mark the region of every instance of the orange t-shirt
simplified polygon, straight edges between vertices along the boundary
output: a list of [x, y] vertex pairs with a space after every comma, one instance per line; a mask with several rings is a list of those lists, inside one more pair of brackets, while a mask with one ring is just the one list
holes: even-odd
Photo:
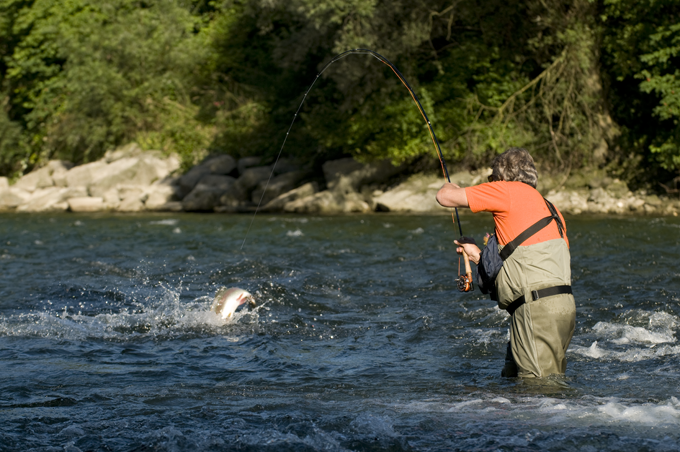
[[[488, 211], [493, 214], [499, 244], [505, 245], [511, 241], [528, 228], [542, 218], [549, 216], [550, 212], [542, 196], [536, 189], [522, 182], [496, 181], [465, 188], [468, 204], [472, 212]], [[559, 230], [555, 221], [550, 224], [525, 241], [521, 246], [526, 246], [554, 239], [560, 238]], [[565, 228], [565, 241], [569, 244], [566, 234], [566, 224], [560, 211], [557, 212]]]

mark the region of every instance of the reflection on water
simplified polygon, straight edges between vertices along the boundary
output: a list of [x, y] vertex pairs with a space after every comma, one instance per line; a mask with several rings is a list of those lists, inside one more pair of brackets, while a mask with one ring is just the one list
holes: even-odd
[[[455, 230], [446, 216], [369, 216], [319, 217], [257, 216], [244, 247], [239, 250], [251, 216], [169, 215], [109, 216], [99, 215], [3, 215], [0, 224], [0, 360], [0, 450], [331, 450], [495, 450], [501, 448], [528, 450], [676, 450], [680, 437], [679, 366], [680, 220], [673, 218], [568, 217], [577, 310], [577, 329], [568, 354], [567, 376], [525, 381], [499, 378], [508, 337], [508, 316], [478, 292], [463, 294], [456, 290]], [[238, 311], [232, 319], [222, 320], [209, 311], [215, 291], [222, 286], [242, 286], [258, 299], [258, 308]], [[493, 227], [490, 217], [465, 215], [462, 226], [466, 234], [480, 238]]]

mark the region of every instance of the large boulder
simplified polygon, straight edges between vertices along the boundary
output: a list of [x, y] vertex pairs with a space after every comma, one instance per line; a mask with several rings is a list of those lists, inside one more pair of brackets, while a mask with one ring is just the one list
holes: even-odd
[[21, 177], [14, 185], [15, 188], [25, 190], [32, 193], [37, 189], [49, 187], [55, 185], [50, 175], [50, 169], [46, 166], [33, 171]]
[[103, 210], [104, 206], [103, 202], [103, 198], [99, 197], [75, 197], [68, 200], [69, 209], [73, 212], [94, 212]]
[[301, 180], [305, 174], [299, 171], [285, 173], [274, 177], [269, 182], [265, 181], [260, 182], [251, 195], [251, 199], [254, 204], [258, 204], [265, 205], [277, 197], [284, 193], [286, 193], [295, 188], [297, 182]]
[[[285, 206], [288, 204], [303, 198], [310, 197], [318, 192], [318, 186], [316, 182], [310, 182], [280, 195], [263, 206], [261, 210], [272, 212], [285, 210]], [[290, 208], [294, 209], [294, 207]], [[293, 211], [295, 210], [288, 210]]]
[[294, 213], [319, 214], [354, 213], [362, 213], [371, 211], [369, 204], [357, 192], [350, 192], [343, 195], [327, 190], [318, 193], [289, 202], [284, 205], [284, 211]]
[[562, 213], [578, 214], [589, 211], [588, 199], [590, 192], [584, 189], [578, 190], [570, 190], [558, 191], [552, 190], [547, 194], [546, 198], [556, 206]]
[[0, 177], [0, 193], [9, 189], [9, 182], [7, 178], [8, 177]]
[[147, 189], [146, 193], [145, 208], [148, 210], [157, 210], [161, 211], [168, 210], [173, 210], [176, 206], [177, 201], [179, 197], [179, 188], [176, 186], [168, 183], [164, 183], [155, 183]]
[[71, 162], [58, 160], [51, 160], [47, 165], [50, 170], [50, 174], [54, 185], [58, 187], [67, 187], [66, 175], [69, 170], [73, 168], [73, 164]]
[[102, 197], [105, 210], [117, 210], [121, 203], [120, 195], [118, 188], [112, 188], [104, 193]]
[[301, 167], [295, 160], [288, 158], [281, 158], [275, 162], [275, 166], [273, 168], [274, 174], [279, 175], [286, 173], [292, 172], [301, 171]]
[[337, 213], [341, 211], [341, 208], [338, 204], [335, 197], [332, 192], [326, 190], [310, 196], [304, 197], [285, 204], [284, 209], [285, 212], [296, 213]]
[[55, 185], [64, 187], [66, 183], [58, 184], [55, 179], [63, 178], [65, 174], [73, 165], [69, 162], [57, 160], [52, 160], [45, 166], [35, 170], [21, 177], [14, 185], [15, 188], [21, 189], [31, 193], [38, 189], [51, 187]]
[[385, 182], [398, 173], [404, 168], [393, 166], [389, 160], [385, 160], [366, 164], [362, 164], [351, 158], [347, 158], [325, 162], [322, 167], [327, 184], [329, 190], [341, 189], [346, 191], [348, 188], [356, 191], [363, 185], [374, 183], [381, 183]]
[[47, 188], [36, 189], [33, 193], [31, 197], [18, 206], [16, 210], [22, 212], [43, 212], [66, 211], [69, 207], [67, 200], [74, 197], [82, 197], [87, 196], [87, 192], [84, 187], [65, 188], [61, 187], [51, 187]]
[[260, 165], [262, 158], [260, 157], [255, 157], [251, 156], [249, 157], [244, 157], [238, 160], [237, 167], [239, 175], [243, 175], [246, 169]]
[[89, 184], [89, 191], [92, 196], [98, 197], [102, 197], [104, 193], [120, 184], [143, 186], [150, 186], [153, 182], [163, 179], [179, 168], [179, 161], [175, 158], [161, 159], [152, 154], [143, 153], [136, 157], [124, 157], [114, 161], [103, 168], [98, 172], [98, 178]]
[[0, 211], [9, 210], [13, 210], [21, 204], [31, 198], [31, 194], [27, 191], [19, 188], [11, 187], [8, 189], [0, 192]]
[[179, 186], [181, 190], [182, 194], [187, 194], [193, 190], [201, 179], [205, 176], [210, 174], [210, 170], [207, 166], [197, 165], [193, 167], [179, 179]]
[[408, 212], [429, 212], [440, 211], [445, 209], [436, 202], [436, 194], [443, 184], [441, 177], [435, 176], [431, 176], [415, 175], [410, 178], [396, 187], [384, 193], [376, 193], [377, 195], [373, 200], [376, 205], [376, 210], [381, 211]]
[[220, 197], [225, 193], [233, 189], [237, 180], [230, 176], [208, 174], [202, 178], [196, 186], [182, 201], [182, 206], [185, 211], [211, 211], [220, 204]]
[[120, 212], [138, 212], [144, 210], [145, 188], [141, 186], [133, 184], [118, 184], [118, 194], [120, 199], [120, 203], [116, 209]]
[[106, 175], [107, 162], [103, 160], [97, 161], [77, 166], [66, 172], [65, 177], [67, 187], [83, 186], [88, 187], [95, 181], [99, 180]]
[[20, 212], [32, 212], [55, 211], [64, 211], [68, 209], [68, 204], [63, 199], [63, 192], [69, 190], [65, 188], [55, 187], [46, 188], [36, 189], [30, 199], [29, 199], [17, 207], [16, 210]]
[[234, 158], [229, 155], [223, 154], [206, 159], [206, 161], [201, 165], [208, 168], [211, 174], [222, 175], [226, 175], [231, 173], [236, 167], [236, 162]]
[[271, 173], [271, 167], [267, 166], [260, 166], [247, 169], [240, 176], [237, 181], [239, 188], [246, 192], [250, 193], [259, 184], [268, 180]]
[[230, 173], [236, 168], [236, 162], [230, 155], [213, 155], [204, 160], [202, 163], [193, 167], [178, 180], [180, 191], [178, 196], [183, 197], [192, 191], [203, 177], [211, 174], [220, 175], [225, 175]]

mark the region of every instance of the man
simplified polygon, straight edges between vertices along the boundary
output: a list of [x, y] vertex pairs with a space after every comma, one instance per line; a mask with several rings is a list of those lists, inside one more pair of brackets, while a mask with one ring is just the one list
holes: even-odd
[[[496, 227], [497, 249], [503, 260], [495, 282], [495, 293], [499, 307], [511, 313], [510, 339], [506, 356], [506, 364], [502, 372], [504, 377], [543, 377], [552, 374], [564, 374], [566, 370], [566, 352], [573, 334], [575, 325], [575, 304], [571, 289], [570, 254], [564, 219], [559, 211], [546, 201], [535, 188], [538, 177], [534, 162], [527, 150], [520, 148], [511, 148], [494, 159], [489, 183], [463, 188], [451, 183], [445, 184], [437, 194], [437, 201], [444, 207], [468, 207], [474, 212], [487, 211], [492, 213]], [[475, 244], [457, 242], [459, 254], [465, 251], [475, 264], [479, 264], [481, 251]], [[501, 251], [507, 246], [506, 253]]]

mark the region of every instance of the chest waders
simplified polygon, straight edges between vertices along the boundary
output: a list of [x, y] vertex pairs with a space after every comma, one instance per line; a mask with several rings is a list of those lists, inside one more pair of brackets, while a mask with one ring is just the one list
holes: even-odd
[[[496, 300], [500, 308], [508, 311], [511, 316], [510, 341], [502, 375], [508, 377], [541, 377], [553, 374], [563, 374], [566, 370], [566, 351], [573, 335], [575, 323], [575, 305], [571, 290], [570, 255], [564, 236], [564, 228], [554, 207], [546, 200], [551, 215], [536, 222], [504, 247], [496, 246], [501, 263], [493, 283], [492, 298]], [[520, 247], [523, 242], [550, 224], [555, 219], [558, 229], [562, 238]], [[488, 247], [483, 251], [493, 253], [493, 247]]]

